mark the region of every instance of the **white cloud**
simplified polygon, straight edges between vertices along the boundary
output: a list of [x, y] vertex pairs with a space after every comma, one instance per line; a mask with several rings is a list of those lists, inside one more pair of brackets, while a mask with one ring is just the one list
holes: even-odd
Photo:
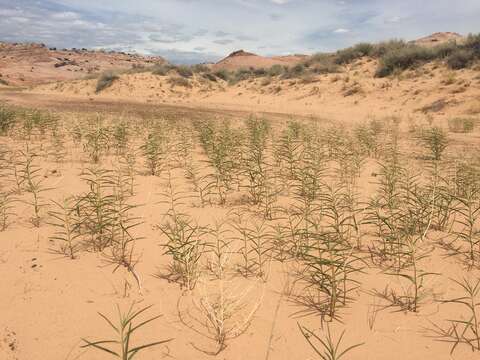
[[0, 0], [0, 41], [35, 41], [58, 47], [101, 47], [115, 49], [131, 49], [152, 54], [162, 54], [179, 61], [191, 61], [196, 57], [200, 60], [219, 58], [230, 52], [241, 48], [264, 55], [288, 53], [299, 53], [336, 50], [363, 41], [373, 42], [393, 38], [413, 39], [437, 31], [455, 31], [461, 33], [478, 32], [478, 19], [480, 15], [480, 2], [476, 0], [462, 0], [462, 5], [453, 9], [450, 0], [426, 0], [418, 7], [418, 0], [392, 1], [388, 0], [161, 0], [52, 0]]
[[393, 16], [388, 18], [384, 21], [387, 23], [397, 23], [401, 21], [403, 19], [399, 16]]
[[53, 13], [51, 16], [52, 18], [62, 20], [72, 20], [77, 19], [81, 16], [80, 15], [74, 12], [68, 11], [64, 12]]

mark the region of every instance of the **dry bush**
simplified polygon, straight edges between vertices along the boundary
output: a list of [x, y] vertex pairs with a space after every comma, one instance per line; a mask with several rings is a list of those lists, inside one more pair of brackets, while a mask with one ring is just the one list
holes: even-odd
[[215, 343], [215, 350], [210, 350], [204, 349], [194, 344], [192, 344], [196, 349], [210, 355], [217, 355], [227, 347], [229, 342], [237, 338], [247, 331], [250, 326], [257, 311], [263, 302], [264, 290], [264, 286], [257, 284], [251, 284], [228, 277], [211, 281], [203, 277], [199, 279], [199, 286], [195, 293], [191, 295], [193, 307], [183, 310], [179, 309], [179, 314], [181, 319], [184, 324]]
[[119, 79], [119, 76], [115, 73], [111, 71], [103, 73], [99, 78], [98, 78], [95, 91], [97, 93], [99, 93], [105, 89], [113, 85], [114, 82]]

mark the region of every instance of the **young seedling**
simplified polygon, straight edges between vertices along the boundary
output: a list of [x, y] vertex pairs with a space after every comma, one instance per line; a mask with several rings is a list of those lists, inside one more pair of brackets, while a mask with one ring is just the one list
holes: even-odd
[[139, 323], [134, 323], [140, 315], [151, 308], [153, 306], [148, 306], [135, 311], [134, 304], [132, 304], [127, 312], [122, 313], [119, 306], [117, 304], [118, 318], [118, 324], [115, 324], [102, 313], [98, 313], [108, 324], [114, 331], [116, 335], [115, 339], [109, 340], [91, 341], [84, 339], [85, 345], [80, 346], [83, 348], [94, 348], [122, 360], [133, 360], [140, 351], [173, 341], [173, 339], [162, 340], [137, 346], [132, 345], [132, 341], [133, 335], [137, 330], [154, 321], [160, 317], [160, 315], [144, 320]]
[[167, 239], [166, 243], [162, 245], [166, 250], [164, 253], [172, 257], [172, 263], [170, 267], [170, 272], [173, 277], [181, 283], [182, 287], [188, 290], [193, 290], [196, 284], [199, 275], [200, 267], [200, 261], [205, 251], [206, 244], [202, 237], [205, 235], [205, 230], [186, 215], [175, 213], [169, 216], [169, 220], [159, 227], [160, 231], [164, 234]]
[[26, 191], [32, 195], [32, 199], [26, 202], [33, 207], [34, 216], [31, 219], [32, 224], [36, 227], [40, 227], [41, 215], [41, 209], [46, 206], [42, 199], [41, 194], [50, 189], [43, 186], [43, 177], [40, 173], [42, 170], [35, 162], [37, 155], [32, 152], [27, 145], [25, 150], [20, 151], [21, 158], [20, 162], [22, 167], [21, 170], [21, 177]]
[[480, 314], [479, 310], [480, 304], [480, 279], [473, 282], [464, 278], [462, 281], [452, 280], [459, 286], [464, 295], [450, 300], [441, 301], [446, 304], [453, 304], [461, 306], [468, 312], [465, 315], [458, 319], [449, 320], [450, 326], [445, 329], [436, 325], [434, 331], [438, 340], [444, 342], [452, 344], [451, 353], [452, 355], [457, 347], [462, 344], [468, 346], [473, 351], [480, 351]]
[[142, 153], [145, 158], [145, 164], [147, 168], [150, 175], [155, 176], [159, 175], [161, 171], [163, 156], [163, 152], [162, 148], [161, 139], [158, 134], [154, 133], [150, 133], [147, 138], [144, 144], [141, 148]]
[[225, 222], [215, 222], [214, 228], [208, 231], [209, 235], [214, 238], [209, 242], [209, 255], [208, 267], [215, 277], [215, 278], [220, 279], [225, 277], [225, 274], [228, 269], [228, 265], [232, 256], [232, 249], [231, 251], [232, 244], [231, 231], [225, 228]]
[[81, 225], [81, 231], [88, 237], [87, 242], [93, 251], [100, 252], [112, 245], [113, 235], [111, 231], [113, 219], [115, 198], [113, 194], [113, 186], [115, 182], [111, 171], [95, 167], [93, 168], [87, 169], [82, 178], [87, 184], [89, 189], [87, 192], [79, 197], [76, 206]]
[[327, 323], [327, 333], [326, 338], [322, 338], [317, 335], [312, 331], [298, 324], [298, 326], [302, 334], [312, 348], [320, 358], [322, 360], [339, 360], [343, 359], [346, 355], [356, 348], [357, 348], [365, 344], [363, 343], [357, 344], [349, 346], [345, 349], [341, 349], [342, 342], [345, 331], [345, 329], [341, 334], [337, 341], [334, 339], [331, 333], [329, 325]]
[[81, 234], [79, 230], [80, 224], [76, 211], [75, 204], [72, 198], [66, 198], [60, 203], [52, 200], [57, 209], [49, 211], [49, 215], [54, 219], [49, 224], [53, 226], [57, 229], [54, 235], [49, 238], [55, 241], [59, 241], [60, 245], [58, 251], [62, 254], [71, 258], [71, 259], [75, 259], [81, 248], [80, 238]]
[[102, 123], [103, 119], [98, 116], [94, 123], [88, 130], [88, 132], [84, 136], [85, 141], [83, 145], [84, 149], [91, 161], [95, 164], [99, 163], [103, 155], [109, 150], [110, 146], [110, 133], [108, 129]]
[[15, 201], [12, 194], [7, 192], [3, 193], [0, 193], [0, 231], [5, 231], [10, 224], [10, 217], [14, 214], [13, 211], [13, 202]]

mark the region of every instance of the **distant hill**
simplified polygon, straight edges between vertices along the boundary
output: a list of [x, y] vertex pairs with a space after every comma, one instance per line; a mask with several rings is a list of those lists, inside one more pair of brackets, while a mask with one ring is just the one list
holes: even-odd
[[239, 50], [232, 53], [212, 66], [213, 70], [218, 70], [222, 69], [231, 70], [236, 70], [242, 68], [268, 68], [275, 65], [293, 66], [308, 57], [304, 55], [290, 55], [286, 56], [264, 57], [243, 50]]
[[428, 36], [412, 41], [416, 44], [421, 46], [425, 46], [429, 47], [439, 45], [448, 42], [461, 42], [464, 38], [463, 36], [457, 33], [453, 32], [438, 32]]
[[95, 51], [84, 49], [61, 49], [49, 48], [42, 44], [30, 43], [8, 43], [0, 42], [0, 83], [11, 85], [23, 86], [32, 85], [62, 80], [71, 80], [81, 78], [87, 75], [113, 69], [127, 69], [167, 62], [161, 57], [154, 57], [116, 52]]

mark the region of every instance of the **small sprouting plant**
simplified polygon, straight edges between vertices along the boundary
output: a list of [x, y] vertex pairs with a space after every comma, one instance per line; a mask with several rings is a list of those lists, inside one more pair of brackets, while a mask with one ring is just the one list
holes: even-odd
[[448, 145], [448, 139], [447, 135], [443, 129], [439, 127], [431, 127], [433, 128], [423, 129], [419, 135], [419, 141], [426, 149], [429, 153], [429, 157], [433, 160], [437, 161], [441, 160], [444, 152]]
[[79, 197], [76, 205], [81, 225], [81, 232], [87, 236], [86, 243], [90, 245], [93, 251], [101, 252], [107, 247], [112, 245], [113, 238], [112, 229], [112, 223], [114, 219], [114, 203], [115, 199], [112, 189], [114, 182], [111, 171], [95, 167], [86, 170], [82, 178], [87, 184], [90, 189]]
[[204, 174], [201, 171], [202, 169], [195, 165], [192, 161], [187, 161], [185, 168], [185, 175], [187, 179], [192, 183], [193, 189], [197, 195], [200, 202], [200, 206], [203, 207], [207, 204], [211, 202], [211, 197], [215, 183], [212, 179], [212, 175], [208, 173]]
[[209, 270], [213, 273], [216, 278], [220, 279], [224, 277], [229, 263], [232, 255], [231, 247], [232, 239], [229, 230], [224, 228], [224, 222], [215, 222], [214, 228], [209, 231], [210, 236], [214, 238], [208, 242], [210, 246], [208, 266]]
[[142, 153], [145, 159], [145, 164], [148, 170], [150, 175], [158, 176], [162, 170], [162, 165], [164, 165], [164, 161], [165, 153], [163, 141], [162, 137], [156, 132], [151, 132], [153, 133], [148, 134], [147, 138], [141, 148]]
[[455, 237], [452, 241], [448, 242], [444, 241], [443, 244], [452, 255], [459, 255], [468, 267], [478, 267], [480, 264], [480, 229], [477, 220], [480, 215], [480, 177], [478, 171], [478, 167], [470, 163], [461, 164], [456, 170], [455, 177], [455, 191], [450, 192], [449, 195], [453, 200], [452, 209], [454, 216], [453, 226], [451, 232]]
[[95, 121], [93, 125], [89, 128], [87, 132], [84, 136], [85, 141], [83, 145], [85, 151], [93, 163], [98, 163], [103, 155], [109, 150], [110, 143], [110, 135], [109, 131], [107, 127], [103, 126], [102, 122], [102, 118], [98, 117]]
[[321, 360], [340, 360], [344, 358], [346, 354], [350, 353], [353, 350], [363, 345], [363, 343], [352, 345], [344, 349], [341, 349], [342, 341], [345, 333], [345, 329], [341, 334], [337, 341], [333, 337], [331, 333], [330, 328], [327, 323], [327, 333], [326, 338], [322, 338], [314, 333], [314, 332], [298, 324], [298, 326], [302, 334], [312, 348], [317, 354]]
[[131, 135], [128, 123], [124, 121], [119, 121], [113, 128], [112, 135], [113, 141], [113, 145], [115, 149], [117, 155], [125, 154], [126, 150], [127, 150]]
[[165, 254], [172, 256], [172, 263], [170, 267], [170, 271], [171, 275], [177, 278], [185, 289], [190, 290], [194, 288], [199, 275], [200, 260], [205, 252], [205, 244], [203, 237], [205, 230], [197, 224], [189, 217], [183, 214], [172, 213], [169, 217], [169, 220], [159, 227], [160, 231], [166, 236], [167, 242], [162, 246], [166, 249]]
[[10, 218], [13, 214], [13, 203], [14, 199], [11, 193], [6, 192], [4, 193], [0, 192], [0, 231], [5, 231], [10, 224]]
[[50, 155], [54, 158], [57, 163], [63, 162], [65, 158], [67, 154], [65, 144], [65, 135], [56, 123], [57, 126], [53, 127], [51, 133], [51, 145], [49, 151]]
[[79, 227], [80, 225], [76, 210], [75, 203], [72, 198], [65, 198], [61, 203], [53, 201], [53, 202], [57, 209], [49, 211], [49, 215], [54, 219], [49, 223], [54, 226], [57, 230], [51, 238], [52, 240], [60, 242], [59, 251], [66, 256], [70, 257], [71, 259], [75, 259], [81, 247], [80, 240], [81, 233], [79, 231]]
[[459, 345], [465, 345], [470, 347], [472, 351], [480, 351], [480, 314], [479, 310], [480, 304], [480, 279], [474, 282], [464, 279], [462, 281], [452, 280], [459, 286], [462, 291], [463, 295], [457, 298], [441, 301], [446, 304], [453, 304], [461, 306], [467, 311], [466, 315], [458, 319], [449, 320], [450, 326], [446, 329], [436, 325], [434, 331], [436, 333], [438, 340], [452, 344], [451, 355]]
[[120, 167], [119, 171], [123, 174], [128, 185], [128, 189], [131, 196], [133, 196], [135, 192], [135, 177], [137, 173], [136, 166], [136, 152], [132, 149], [130, 149], [121, 156], [120, 161]]
[[[138, 323], [134, 323], [140, 315], [152, 307], [151, 305], [137, 310], [134, 309], [134, 304], [132, 304], [127, 312], [122, 313], [119, 306], [117, 304], [118, 316], [118, 324], [115, 324], [102, 313], [98, 313], [108, 324], [114, 331], [116, 335], [115, 339], [108, 340], [92, 341], [82, 339], [85, 343], [81, 348], [93, 348], [102, 351], [122, 360], [132, 360], [140, 351], [169, 342], [174, 339], [168, 339], [137, 346], [132, 345], [132, 341], [133, 335], [137, 330], [154, 321], [160, 317], [160, 315], [142, 321]], [[110, 348], [110, 346], [115, 346], [114, 348]]]
[[46, 206], [42, 199], [41, 194], [49, 189], [43, 186], [43, 177], [40, 173], [42, 170], [34, 161], [37, 155], [30, 150], [28, 146], [25, 150], [20, 151], [21, 158], [20, 162], [22, 167], [21, 172], [22, 184], [23, 182], [26, 191], [32, 195], [32, 199], [26, 202], [33, 207], [34, 214], [31, 220], [32, 224], [36, 227], [40, 227], [41, 213], [41, 209]]

